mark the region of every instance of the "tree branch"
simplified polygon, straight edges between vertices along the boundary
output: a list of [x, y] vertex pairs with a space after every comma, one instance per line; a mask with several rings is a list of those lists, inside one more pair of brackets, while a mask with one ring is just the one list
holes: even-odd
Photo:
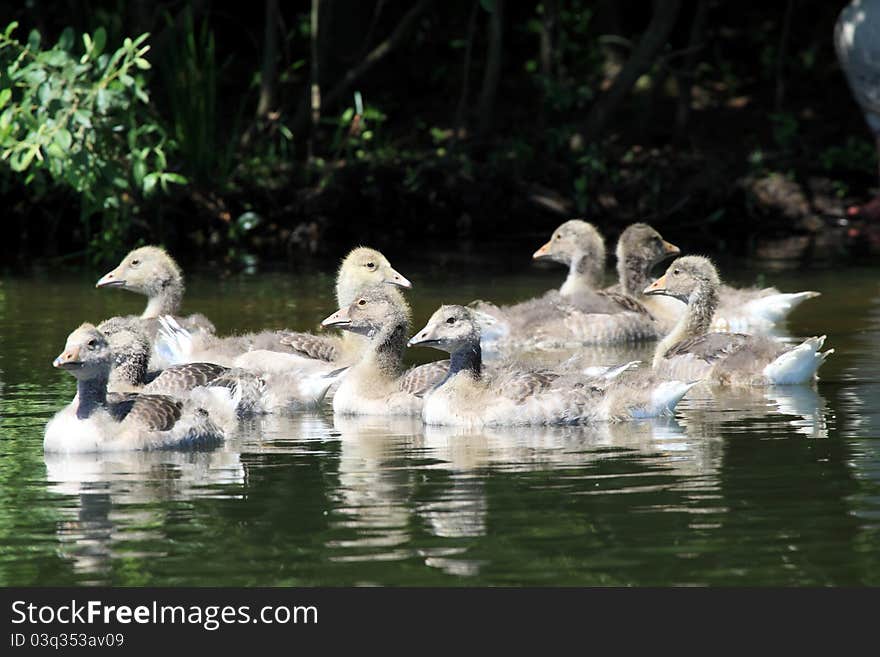
[[681, 4], [681, 0], [655, 0], [653, 14], [649, 24], [633, 53], [615, 78], [610, 88], [597, 99], [590, 111], [584, 125], [583, 134], [586, 141], [595, 141], [604, 130], [609, 119], [624, 100], [639, 77], [650, 68], [652, 62], [660, 50], [665, 44], [676, 22]]
[[479, 134], [484, 137], [492, 124], [492, 117], [500, 74], [502, 54], [503, 22], [503, 0], [494, 0], [494, 6], [489, 19], [489, 36], [487, 48], [487, 58], [479, 104]]
[[400, 45], [410, 31], [416, 24], [416, 20], [432, 2], [432, 0], [421, 0], [410, 9], [387, 39], [379, 44], [357, 65], [350, 69], [325, 97], [325, 104], [331, 104], [345, 93], [354, 81]]

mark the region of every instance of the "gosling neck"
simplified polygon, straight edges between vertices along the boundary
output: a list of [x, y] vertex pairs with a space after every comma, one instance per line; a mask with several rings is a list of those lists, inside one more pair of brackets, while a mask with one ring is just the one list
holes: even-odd
[[181, 304], [183, 293], [183, 285], [181, 281], [173, 279], [169, 279], [162, 282], [160, 290], [149, 296], [148, 303], [141, 317], [144, 319], [150, 319], [159, 317], [168, 314], [172, 315], [176, 314]]
[[78, 419], [86, 419], [96, 410], [106, 405], [108, 377], [106, 373], [99, 376], [87, 380], [83, 379], [78, 379], [77, 386], [77, 391], [75, 400], [77, 404], [76, 413]]
[[670, 348], [683, 340], [703, 335], [709, 332], [713, 317], [718, 304], [718, 290], [716, 285], [708, 281], [702, 281], [690, 295], [686, 311], [674, 328], [658, 345], [655, 353], [653, 362], [656, 367], [663, 359]]
[[649, 260], [636, 254], [628, 253], [618, 260], [617, 267], [620, 285], [624, 293], [634, 298], [638, 298], [642, 295], [642, 291], [647, 287], [650, 282], [650, 272], [653, 265]]
[[407, 337], [409, 333], [409, 326], [407, 322], [399, 322], [381, 329], [371, 340], [371, 347], [368, 351], [366, 360], [370, 365], [375, 367], [383, 378], [390, 380], [399, 377], [403, 371], [403, 357], [406, 347]]
[[450, 365], [446, 380], [460, 373], [464, 374], [476, 381], [481, 379], [482, 373], [482, 362], [481, 347], [479, 341], [478, 342], [465, 344], [462, 348], [450, 354]]
[[601, 280], [604, 264], [584, 254], [577, 254], [570, 262], [568, 275], [559, 292], [564, 296], [573, 296], [595, 290]]

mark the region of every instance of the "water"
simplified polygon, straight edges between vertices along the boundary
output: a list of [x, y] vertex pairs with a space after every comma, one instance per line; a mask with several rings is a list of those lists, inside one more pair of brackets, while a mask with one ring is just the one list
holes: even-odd
[[[49, 365], [77, 323], [141, 310], [142, 298], [118, 290], [93, 290], [94, 274], [0, 278], [0, 585], [879, 585], [880, 576], [880, 304], [875, 269], [772, 273], [768, 278], [785, 290], [818, 289], [824, 296], [797, 309], [787, 327], [794, 337], [825, 333], [836, 354], [824, 365], [818, 386], [696, 394], [683, 401], [673, 419], [585, 428], [496, 430], [466, 433], [424, 428], [413, 420], [335, 420], [328, 410], [254, 420], [243, 428], [241, 437], [212, 452], [124, 454], [73, 458], [45, 458], [41, 444], [45, 422], [74, 395], [73, 379]], [[329, 275], [279, 273], [221, 279], [209, 274], [192, 277], [185, 308], [206, 312], [222, 332], [284, 326], [311, 330], [333, 310]], [[440, 302], [519, 299], [559, 283], [559, 271], [486, 269], [469, 260], [432, 266], [394, 261], [417, 287], [410, 295], [416, 322], [424, 322]], [[436, 355], [423, 348], [409, 356], [423, 361]], [[760, 275], [742, 271], [738, 280], [753, 283]]]

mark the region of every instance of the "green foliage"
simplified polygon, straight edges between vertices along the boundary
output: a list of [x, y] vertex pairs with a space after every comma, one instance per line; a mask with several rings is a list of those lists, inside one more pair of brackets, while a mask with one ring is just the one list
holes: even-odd
[[169, 131], [174, 137], [184, 170], [190, 179], [203, 184], [226, 180], [234, 167], [236, 138], [227, 138], [221, 144], [219, 138], [217, 97], [218, 93], [218, 69], [214, 36], [206, 21], [196, 28], [191, 10], [187, 10], [180, 28], [174, 28], [174, 21], [170, 15], [165, 18], [174, 36], [168, 41], [160, 74], [170, 113]]
[[[587, 36], [593, 19], [592, 10], [579, 0], [560, 6], [558, 18], [559, 22], [556, 37], [558, 41], [552, 57], [550, 74], [541, 71], [535, 58], [525, 61], [525, 69], [540, 89], [545, 106], [553, 112], [562, 114], [586, 109], [595, 97], [593, 80], [600, 69], [603, 57], [596, 40]], [[544, 31], [543, 17], [547, 10], [543, 3], [536, 6], [536, 16], [527, 23], [526, 30], [537, 35]]]
[[342, 150], [358, 159], [367, 159], [370, 155], [370, 151], [376, 148], [377, 128], [386, 121], [387, 117], [383, 112], [374, 106], [368, 105], [364, 106], [359, 92], [355, 92], [355, 106], [348, 107], [335, 119], [328, 119], [327, 122], [336, 126], [331, 149], [337, 154]]
[[787, 152], [792, 150], [796, 146], [799, 130], [799, 123], [796, 117], [792, 114], [788, 112], [771, 113], [769, 116], [772, 127], [774, 141], [780, 150]]
[[23, 175], [25, 183], [43, 190], [50, 183], [75, 190], [81, 197], [81, 217], [92, 235], [90, 220], [95, 213], [102, 215], [103, 233], [93, 241], [99, 256], [122, 240], [135, 197], [150, 194], [157, 186], [165, 190], [169, 183], [182, 184], [187, 181], [180, 175], [167, 172], [166, 136], [146, 112], [149, 99], [142, 73], [150, 68], [146, 33], [133, 40], [126, 37], [121, 48], [106, 53], [106, 32], [102, 29], [82, 36], [82, 50], [79, 54], [72, 29], [65, 30], [53, 48], [41, 49], [41, 35], [33, 30], [24, 44], [12, 37], [17, 24], [12, 22], [0, 37], [0, 156], [13, 172]]
[[577, 161], [580, 171], [573, 181], [573, 196], [578, 213], [583, 214], [589, 210], [594, 191], [599, 185], [600, 180], [607, 175], [609, 165], [599, 146], [591, 143]]
[[822, 166], [827, 171], [840, 169], [870, 173], [876, 172], [877, 162], [877, 151], [873, 144], [867, 139], [850, 136], [843, 145], [836, 145], [828, 147], [820, 153], [819, 160]]

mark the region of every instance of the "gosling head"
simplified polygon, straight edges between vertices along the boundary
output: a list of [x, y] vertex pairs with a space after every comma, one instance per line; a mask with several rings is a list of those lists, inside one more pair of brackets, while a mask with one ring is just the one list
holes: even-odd
[[605, 247], [604, 240], [601, 235], [591, 223], [578, 219], [574, 219], [561, 224], [553, 233], [549, 241], [536, 251], [533, 255], [533, 259], [546, 259], [566, 265], [570, 265], [574, 260], [585, 257], [591, 261], [605, 264]]
[[678, 247], [664, 240], [660, 234], [650, 226], [644, 223], [635, 223], [627, 227], [622, 233], [618, 241], [616, 253], [619, 262], [624, 261], [628, 255], [637, 257], [652, 266], [670, 257], [678, 256], [681, 252]]
[[91, 324], [84, 323], [68, 336], [64, 350], [53, 362], [54, 367], [68, 372], [79, 380], [87, 380], [99, 377], [107, 377], [112, 365], [113, 353], [106, 337]]
[[172, 288], [183, 288], [183, 276], [177, 263], [161, 248], [154, 246], [145, 246], [131, 251], [116, 268], [104, 275], [96, 284], [96, 288], [115, 287], [152, 297], [160, 295]]
[[686, 256], [677, 259], [671, 263], [664, 275], [645, 288], [644, 295], [662, 295], [674, 297], [684, 302], [688, 303], [695, 291], [703, 287], [707, 287], [714, 290], [721, 284], [716, 268], [709, 259], [701, 256]]
[[151, 346], [150, 341], [137, 320], [124, 317], [114, 317], [100, 323], [97, 327], [98, 331], [104, 335], [114, 355], [113, 362], [115, 367], [130, 363], [141, 366], [145, 369], [150, 356]]
[[426, 346], [450, 353], [454, 353], [475, 344], [479, 344], [480, 338], [480, 330], [476, 319], [469, 309], [459, 305], [443, 305], [432, 315], [425, 327], [414, 335], [408, 342], [408, 346]]
[[380, 285], [372, 287], [358, 295], [353, 302], [346, 307], [340, 309], [322, 321], [321, 326], [325, 328], [338, 328], [371, 338], [387, 327], [393, 327], [403, 324], [407, 324], [409, 320], [409, 311], [399, 294]]
[[378, 251], [367, 247], [356, 247], [342, 261], [337, 278], [337, 300], [341, 306], [348, 306], [361, 291], [382, 284], [388, 284], [408, 289], [412, 287], [412, 283], [398, 272], [392, 268], [387, 258]]

